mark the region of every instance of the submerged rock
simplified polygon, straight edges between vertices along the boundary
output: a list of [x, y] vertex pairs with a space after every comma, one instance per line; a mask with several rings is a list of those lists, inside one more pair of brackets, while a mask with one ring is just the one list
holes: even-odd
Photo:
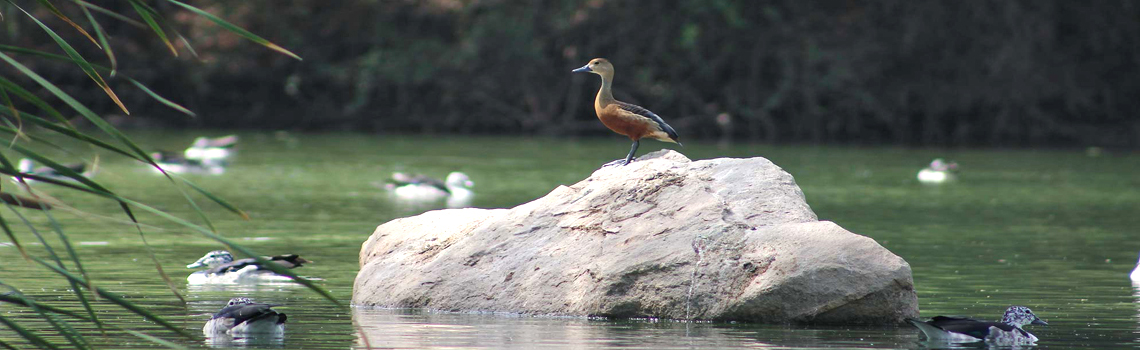
[[459, 209], [434, 211], [381, 224], [363, 245], [352, 300], [358, 306], [411, 307], [452, 311], [747, 321], [779, 323], [860, 324], [894, 324], [919, 313], [909, 264], [869, 238], [852, 233], [833, 223], [817, 220], [791, 175], [764, 158], [691, 160], [673, 151], [653, 152], [626, 166], [603, 167], [576, 185], [559, 187], [546, 196], [511, 209]]

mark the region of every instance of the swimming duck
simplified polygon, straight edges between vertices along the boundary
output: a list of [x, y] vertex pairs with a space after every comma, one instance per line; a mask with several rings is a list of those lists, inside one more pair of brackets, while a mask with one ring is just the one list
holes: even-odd
[[[254, 258], [248, 258], [235, 260], [230, 252], [223, 250], [216, 250], [208, 253], [193, 263], [186, 266], [188, 268], [208, 267], [208, 269], [195, 272], [187, 276], [187, 281], [192, 284], [215, 284], [257, 282], [283, 282], [292, 281], [290, 277], [279, 275], [265, 267]], [[301, 258], [295, 254], [279, 255], [264, 258], [283, 267], [291, 269], [302, 266], [303, 263], [311, 263], [311, 261]], [[305, 279], [315, 279], [307, 277]]]
[[[198, 174], [222, 175], [225, 171], [225, 167], [220, 164], [204, 163], [200, 160], [196, 159], [190, 159], [178, 154], [171, 152], [162, 151], [149, 154], [157, 165], [168, 173], [185, 174], [183, 173]], [[159, 169], [151, 167], [152, 170], [157, 173], [163, 173]]]
[[919, 182], [926, 184], [938, 184], [956, 180], [957, 163], [953, 162], [947, 162], [940, 158], [937, 158], [932, 161], [929, 166], [919, 171], [917, 175]]
[[[72, 182], [77, 181], [72, 178], [66, 176], [62, 173], [55, 169], [47, 166], [35, 167], [33, 161], [27, 158], [21, 158], [17, 165], [17, 170], [22, 173], [60, 181], [67, 181]], [[86, 163], [74, 163], [72, 164], [63, 164], [63, 166], [85, 177], [90, 177], [94, 175], [94, 167], [88, 171]], [[25, 178], [25, 182], [36, 182], [30, 178]], [[17, 181], [13, 176], [13, 181]]]
[[1010, 306], [999, 322], [981, 321], [969, 318], [950, 316], [937, 316], [928, 321], [913, 319], [905, 320], [922, 331], [928, 341], [940, 341], [957, 343], [984, 341], [991, 344], [1000, 346], [1023, 345], [1030, 345], [1036, 342], [1039, 338], [1021, 328], [1029, 324], [1048, 325], [1045, 321], [1036, 316], [1029, 308], [1022, 306]]
[[250, 334], [283, 334], [285, 322], [287, 318], [286, 314], [270, 309], [277, 305], [253, 302], [250, 298], [242, 297], [237, 297], [229, 300], [227, 304], [207, 322], [203, 328], [203, 332], [208, 336], [223, 334], [237, 335]]
[[630, 164], [639, 146], [640, 138], [652, 138], [662, 141], [680, 144], [677, 133], [661, 117], [642, 107], [628, 103], [618, 101], [614, 99], [611, 89], [614, 73], [614, 67], [609, 61], [603, 58], [595, 58], [582, 67], [572, 70], [573, 73], [585, 72], [597, 74], [601, 77], [602, 83], [595, 100], [595, 111], [600, 121], [608, 128], [617, 133], [629, 137], [633, 142], [630, 152], [624, 160], [623, 165]]
[[396, 197], [403, 200], [416, 201], [433, 201], [446, 198], [448, 207], [455, 208], [468, 206], [474, 193], [471, 189], [474, 184], [467, 175], [461, 172], [450, 172], [445, 181], [418, 174], [413, 175], [397, 172], [392, 174], [390, 182], [385, 187], [393, 192]]
[[196, 160], [204, 164], [217, 165], [225, 165], [225, 163], [232, 154], [232, 150], [238, 141], [238, 135], [229, 135], [216, 138], [210, 138], [203, 136], [196, 138], [192, 145], [184, 151], [184, 158], [188, 160]]

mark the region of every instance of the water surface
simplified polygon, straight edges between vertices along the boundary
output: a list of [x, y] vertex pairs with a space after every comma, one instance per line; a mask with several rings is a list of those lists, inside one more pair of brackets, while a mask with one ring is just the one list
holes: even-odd
[[[1078, 150], [917, 150], [888, 148], [738, 145], [725, 147], [693, 142], [680, 151], [692, 159], [765, 156], [793, 174], [819, 217], [874, 239], [911, 263], [923, 317], [948, 314], [995, 319], [1011, 304], [1028, 305], [1051, 325], [1028, 328], [1042, 339], [1039, 348], [1137, 348], [1140, 305], [1127, 276], [1137, 260], [1140, 214], [1140, 155], [1113, 152], [1093, 158]], [[829, 327], [680, 322], [664, 320], [613, 320], [521, 317], [516, 315], [439, 313], [426, 310], [383, 310], [339, 308], [306, 289], [288, 285], [216, 288], [185, 286], [186, 265], [219, 245], [211, 240], [146, 214], [140, 215], [146, 239], [187, 302], [179, 301], [157, 275], [137, 232], [113, 202], [65, 191], [46, 189], [83, 212], [64, 209], [52, 211], [99, 285], [122, 294], [199, 335], [202, 324], [232, 296], [242, 295], [277, 304], [290, 316], [285, 338], [250, 343], [173, 339], [191, 347], [346, 348], [367, 346], [389, 348], [531, 348], [541, 346], [584, 348], [923, 348], [916, 330], [908, 327]], [[476, 183], [475, 207], [512, 207], [589, 176], [599, 165], [624, 156], [629, 144], [620, 138], [572, 139], [244, 133], [239, 154], [224, 176], [186, 176], [248, 212], [248, 222], [194, 194], [218, 231], [264, 254], [297, 253], [315, 262], [297, 272], [326, 279], [318, 283], [344, 304], [349, 301], [360, 245], [378, 224], [435, 207], [405, 205], [391, 200], [380, 187], [392, 171], [410, 171], [441, 177], [454, 170], [465, 171]], [[97, 181], [125, 195], [200, 223], [177, 189], [141, 165], [102, 153]], [[40, 300], [73, 300], [65, 282], [23, 260], [12, 246], [0, 246], [0, 281]], [[923, 186], [913, 178], [918, 169], [935, 157], [953, 159], [963, 167], [959, 182], [942, 186]], [[150, 322], [97, 301], [100, 317], [161, 336], [171, 335]], [[194, 133], [132, 133], [147, 148], [178, 150], [188, 145]], [[91, 337], [98, 347], [153, 348], [154, 344], [112, 331], [107, 337]], [[31, 314], [9, 305], [0, 305], [0, 312], [63, 342]], [[47, 234], [49, 244], [61, 249], [42, 214], [18, 209]], [[33, 235], [16, 225], [19, 237], [35, 254], [43, 254]], [[22, 344], [7, 328], [0, 328], [0, 340]], [[667, 145], [649, 141], [642, 145], [642, 154]], [[20, 221], [13, 211], [4, 209], [2, 216], [9, 224]], [[78, 156], [90, 158], [95, 152], [81, 147]]]

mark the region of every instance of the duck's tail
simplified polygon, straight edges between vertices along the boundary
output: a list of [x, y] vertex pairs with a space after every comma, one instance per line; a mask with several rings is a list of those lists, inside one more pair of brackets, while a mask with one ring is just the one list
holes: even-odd
[[939, 328], [925, 322], [921, 320], [913, 318], [908, 318], [904, 320], [917, 328], [922, 332], [926, 339], [939, 339], [944, 338], [943, 333], [944, 335], [945, 331]]

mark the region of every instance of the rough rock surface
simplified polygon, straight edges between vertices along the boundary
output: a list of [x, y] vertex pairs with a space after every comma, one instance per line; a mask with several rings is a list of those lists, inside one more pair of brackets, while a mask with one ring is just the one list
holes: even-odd
[[412, 307], [452, 311], [726, 320], [783, 323], [850, 324], [892, 324], [919, 313], [909, 264], [870, 239], [847, 231], [832, 222], [818, 221], [791, 175], [764, 158], [691, 160], [673, 151], [653, 152], [626, 166], [604, 167], [576, 185], [559, 187], [546, 196], [511, 209], [458, 209], [434, 211], [381, 224], [363, 245], [352, 300], [357, 306]]

